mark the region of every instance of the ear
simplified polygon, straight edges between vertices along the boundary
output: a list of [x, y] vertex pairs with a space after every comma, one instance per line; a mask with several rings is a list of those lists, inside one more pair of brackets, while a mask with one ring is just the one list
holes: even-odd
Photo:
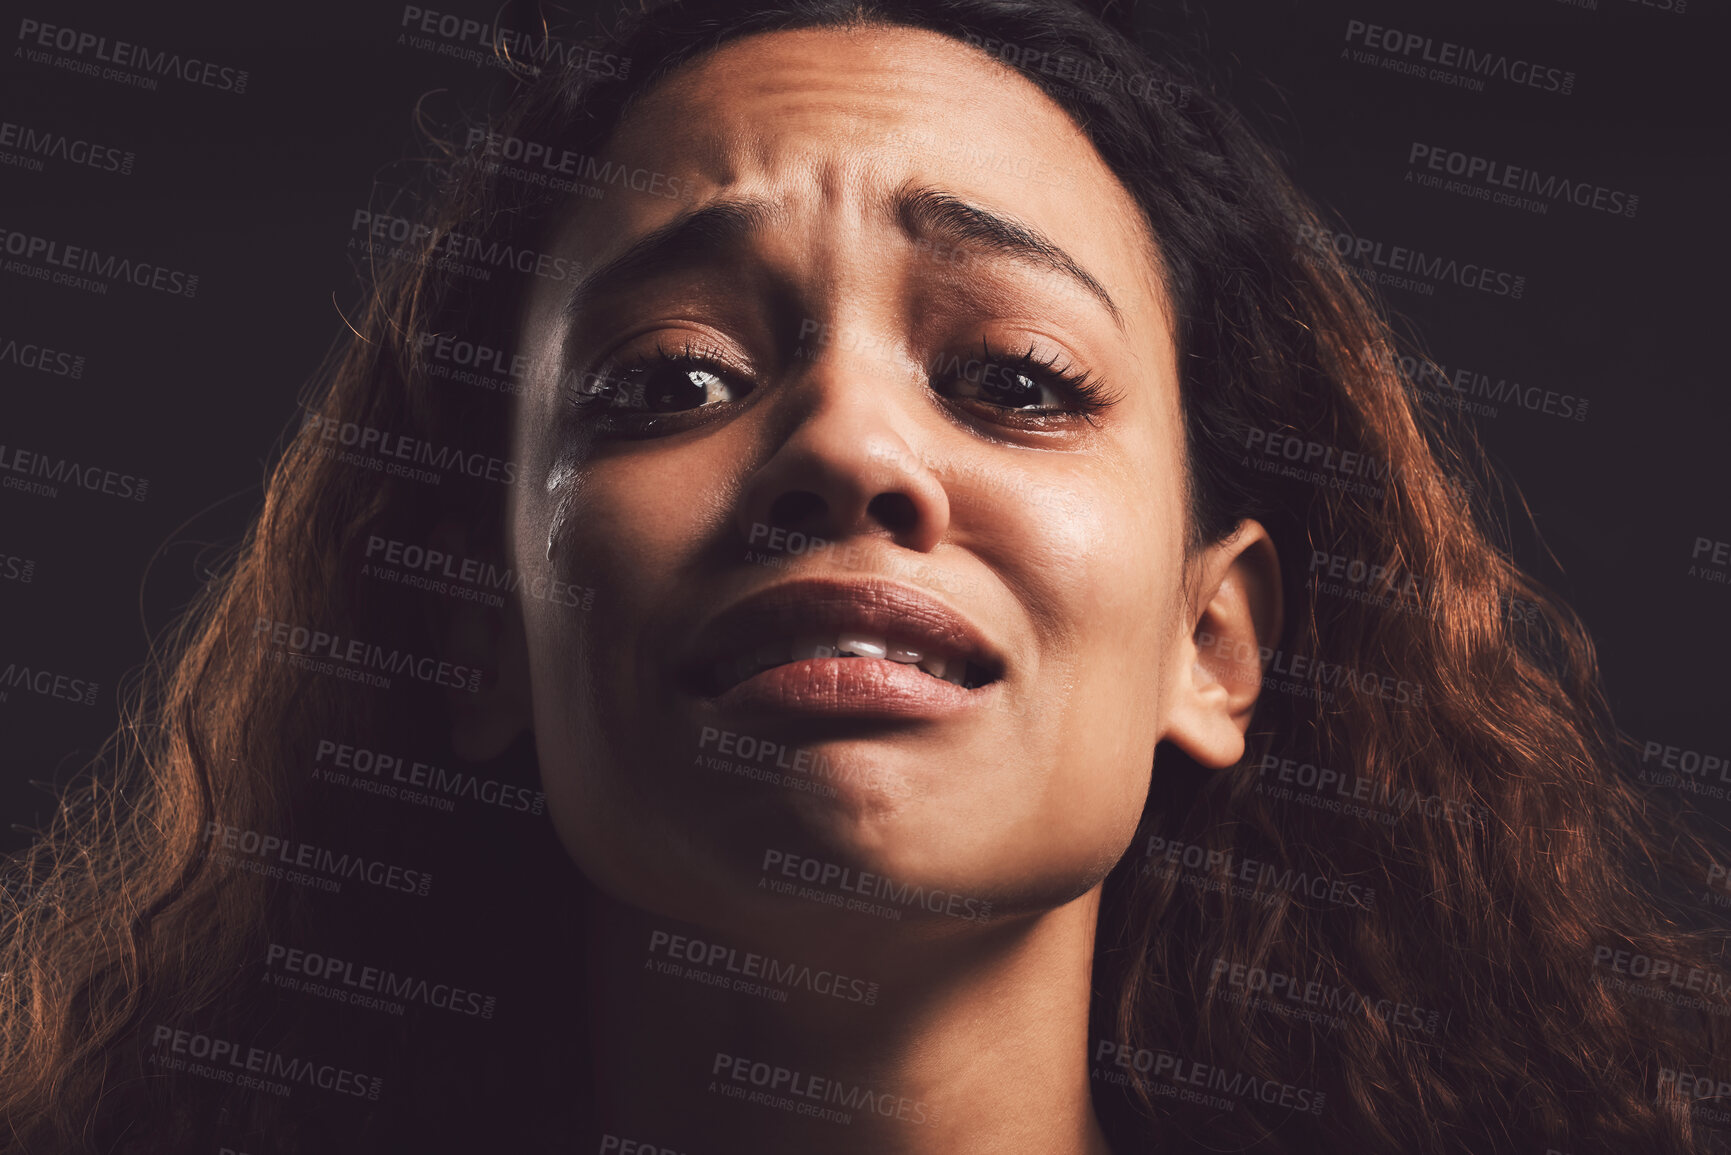
[[1183, 625], [1188, 635], [1177, 639], [1180, 662], [1163, 738], [1169, 739], [1200, 764], [1217, 770], [1232, 766], [1243, 756], [1246, 732], [1261, 689], [1263, 655], [1275, 645], [1283, 627], [1283, 601], [1278, 554], [1266, 530], [1255, 520], [1245, 520], [1225, 539], [1208, 547], [1194, 563], [1193, 599]]
[[[509, 592], [489, 589], [485, 593], [503, 598], [503, 606], [485, 601], [429, 593], [432, 632], [445, 661], [480, 670], [479, 689], [445, 688], [452, 752], [470, 762], [488, 761], [502, 754], [532, 723], [526, 636], [519, 603]], [[429, 534], [430, 546], [456, 559], [472, 559], [496, 574], [507, 572], [507, 562], [499, 548], [477, 544], [466, 526], [456, 521], [444, 521]]]

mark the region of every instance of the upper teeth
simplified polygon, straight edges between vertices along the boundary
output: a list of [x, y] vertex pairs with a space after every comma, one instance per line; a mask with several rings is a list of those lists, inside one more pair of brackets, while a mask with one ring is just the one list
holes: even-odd
[[733, 661], [731, 673], [735, 681], [749, 677], [764, 669], [792, 661], [838, 657], [860, 657], [884, 659], [904, 664], [912, 664], [931, 675], [958, 685], [963, 685], [968, 662], [955, 656], [926, 652], [902, 641], [859, 632], [845, 632], [835, 635], [804, 635], [789, 642], [764, 641], [752, 652]]

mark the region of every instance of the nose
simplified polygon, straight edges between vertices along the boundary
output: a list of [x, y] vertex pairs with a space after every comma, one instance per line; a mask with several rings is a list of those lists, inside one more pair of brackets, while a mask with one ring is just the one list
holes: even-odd
[[736, 523], [747, 541], [761, 541], [770, 528], [836, 541], [876, 536], [916, 552], [929, 552], [944, 538], [949, 526], [949, 502], [943, 484], [909, 440], [919, 441], [917, 406], [925, 404], [907, 368], [873, 356], [836, 354], [826, 349], [789, 383], [772, 419], [780, 439], [773, 453], [747, 481], [736, 509]]

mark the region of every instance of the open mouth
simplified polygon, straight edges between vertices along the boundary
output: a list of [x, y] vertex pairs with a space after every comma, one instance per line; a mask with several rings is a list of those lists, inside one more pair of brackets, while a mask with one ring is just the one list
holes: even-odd
[[812, 578], [785, 581], [756, 591], [725, 607], [696, 628], [679, 676], [686, 691], [707, 699], [725, 699], [729, 708], [758, 708], [806, 713], [894, 717], [933, 716], [978, 701], [969, 694], [1007, 678], [1008, 661], [991, 635], [962, 613], [918, 589], [880, 578]]
[[839, 658], [877, 659], [914, 667], [927, 676], [972, 690], [994, 682], [1000, 676], [987, 666], [956, 653], [946, 652], [905, 640], [859, 632], [842, 632], [823, 635], [810, 633], [793, 639], [771, 640], [759, 644], [752, 652], [714, 662], [707, 668], [705, 691], [711, 695], [720, 694], [764, 671], [795, 662]]

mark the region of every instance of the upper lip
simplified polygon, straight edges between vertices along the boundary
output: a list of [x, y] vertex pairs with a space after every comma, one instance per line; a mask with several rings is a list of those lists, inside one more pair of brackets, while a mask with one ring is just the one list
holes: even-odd
[[806, 579], [783, 582], [745, 597], [716, 614], [697, 630], [691, 656], [681, 670], [688, 685], [699, 685], [712, 665], [752, 651], [763, 639], [849, 631], [884, 637], [929, 653], [941, 653], [972, 662], [991, 681], [1003, 676], [1006, 664], [999, 650], [989, 641], [984, 632], [962, 613], [923, 593], [894, 582], [879, 580], [836, 580]]

